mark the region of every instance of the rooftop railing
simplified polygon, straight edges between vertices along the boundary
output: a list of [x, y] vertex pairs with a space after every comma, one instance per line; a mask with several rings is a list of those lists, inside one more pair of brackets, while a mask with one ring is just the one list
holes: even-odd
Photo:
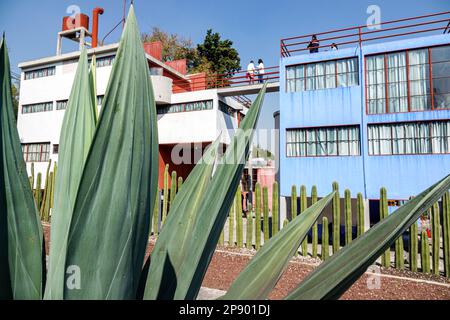
[[410, 38], [416, 35], [420, 35], [434, 33], [450, 33], [450, 11], [436, 13], [383, 22], [378, 24], [357, 26], [317, 33], [281, 39], [280, 44], [280, 51], [281, 57], [286, 57], [304, 52], [310, 50], [308, 46], [314, 34], [319, 41], [318, 49], [330, 49], [333, 42], [339, 48], [357, 45], [360, 46], [367, 42], [374, 42], [390, 38]]

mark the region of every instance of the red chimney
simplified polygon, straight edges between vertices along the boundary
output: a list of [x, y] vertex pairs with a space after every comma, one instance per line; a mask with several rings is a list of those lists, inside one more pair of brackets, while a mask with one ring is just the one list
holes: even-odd
[[93, 48], [97, 47], [98, 43], [98, 16], [104, 13], [104, 9], [102, 8], [97, 7], [93, 9], [93, 14], [92, 12], [93, 17], [92, 30], [92, 48]]

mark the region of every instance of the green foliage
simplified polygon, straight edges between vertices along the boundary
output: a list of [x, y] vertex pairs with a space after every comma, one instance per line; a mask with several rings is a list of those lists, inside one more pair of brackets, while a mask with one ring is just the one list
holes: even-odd
[[253, 234], [253, 221], [252, 212], [250, 211], [248, 211], [246, 219], [246, 247], [247, 249], [251, 249], [252, 248]]
[[324, 261], [328, 259], [329, 255], [329, 238], [328, 221], [327, 217], [323, 217], [322, 222], [322, 234], [321, 259]]
[[335, 192], [336, 190], [335, 196], [333, 200], [332, 213], [333, 211], [333, 234], [332, 232], [333, 237], [332, 246], [333, 254], [334, 254], [339, 250], [340, 246], [340, 226], [341, 228], [340, 219], [340, 203], [339, 186], [337, 182], [333, 182], [332, 187]]
[[228, 245], [233, 246], [235, 245], [234, 238], [234, 231], [235, 213], [235, 202], [233, 202], [229, 212], [229, 225], [228, 223], [229, 229]]
[[[316, 220], [312, 228], [312, 256], [313, 258], [317, 258], [318, 254], [318, 224]], [[311, 202], [312, 206], [314, 204], [318, 201], [317, 196], [317, 187], [314, 185], [311, 190]]]
[[344, 206], [345, 226], [345, 245], [348, 245], [352, 240], [352, 221], [351, 200], [351, 194], [349, 189], [344, 190]]
[[259, 182], [257, 182], [255, 186], [255, 249], [258, 251], [261, 245], [261, 211], [262, 213], [261, 206], [261, 186]]
[[158, 224], [160, 209], [160, 193], [158, 189], [156, 195], [155, 199], [155, 203], [153, 208], [152, 217], [152, 224], [153, 234], [156, 239], [158, 236]]
[[268, 189], [267, 187], [263, 187], [263, 225], [264, 243], [265, 243], [269, 240], [270, 236], [269, 223], [269, 217], [268, 198]]
[[242, 249], [243, 243], [243, 227], [242, 206], [242, 197], [241, 199], [242, 194], [240, 185], [239, 185], [236, 192], [235, 198], [236, 218], [236, 227], [237, 231], [236, 238], [237, 246]]
[[404, 248], [403, 239], [401, 235], [400, 236], [395, 242], [395, 267], [400, 270], [403, 270], [404, 268]]
[[163, 179], [163, 204], [162, 213], [161, 228], [165, 222], [167, 216], [168, 210], [168, 205], [169, 197], [168, 199], [169, 187], [168, 188], [169, 181], [168, 183], [169, 177], [169, 165], [167, 164], [166, 163], [165, 167]]
[[0, 43], [0, 175], [0, 299], [41, 299], [43, 289], [42, 276], [45, 269], [45, 263], [43, 259], [43, 233], [23, 158], [21, 144], [15, 122], [9, 58], [4, 36]]
[[444, 269], [446, 277], [450, 277], [450, 194], [448, 191], [443, 198], [443, 219], [442, 228], [443, 240], [444, 262]]
[[170, 195], [170, 202], [169, 207], [172, 205], [177, 192], [177, 175], [176, 171], [172, 171], [171, 178]]

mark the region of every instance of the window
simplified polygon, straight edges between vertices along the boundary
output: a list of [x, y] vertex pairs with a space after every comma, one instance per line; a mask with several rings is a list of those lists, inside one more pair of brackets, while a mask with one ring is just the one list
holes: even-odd
[[307, 157], [330, 156], [356, 156], [360, 155], [360, 141], [359, 126], [344, 126], [340, 127], [328, 127], [310, 128], [288, 129], [286, 142], [287, 146], [287, 157]]
[[67, 108], [67, 106], [68, 100], [59, 100], [61, 101], [56, 101], [56, 110], [63, 110]]
[[219, 100], [219, 110], [226, 114], [227, 114], [232, 117], [235, 117], [235, 110], [231, 107], [224, 103], [223, 101]]
[[366, 57], [366, 77], [367, 81], [366, 88], [368, 114], [395, 113], [399, 112], [422, 111], [450, 108], [450, 45], [430, 48], [409, 50], [392, 53], [370, 56]]
[[336, 60], [290, 66], [286, 67], [286, 85], [287, 83], [286, 92], [292, 92], [326, 89], [329, 88], [345, 87], [358, 85], [358, 62], [357, 58], [346, 59]]
[[22, 150], [25, 162], [45, 162], [49, 160], [50, 152], [50, 143], [30, 143], [28, 144], [22, 144]]
[[32, 104], [22, 105], [22, 114], [33, 113], [37, 112], [52, 111], [53, 109], [53, 102], [42, 102], [44, 103], [40, 103]]
[[44, 77], [51, 76], [55, 75], [55, 66], [51, 66], [53, 67], [48, 67], [34, 70], [30, 71], [26, 71], [24, 76], [25, 80], [33, 79], [38, 78]]
[[368, 125], [369, 155], [391, 155], [414, 154], [437, 154], [450, 153], [450, 119], [443, 121], [415, 122], [406, 123], [384, 124], [376, 124]]
[[53, 154], [58, 154], [59, 150], [59, 144], [54, 144], [53, 147]]
[[209, 110], [213, 109], [213, 101], [211, 100], [207, 100], [205, 101], [190, 102], [188, 103], [174, 104], [158, 108], [157, 109], [157, 113], [159, 114], [174, 113], [181, 112], [194, 111]]
[[100, 57], [96, 59], [96, 67], [98, 67], [111, 66], [113, 63], [115, 59], [115, 56], [113, 55], [110, 56]]
[[97, 98], [97, 106], [101, 106], [103, 102], [104, 96], [105, 95], [98, 95]]

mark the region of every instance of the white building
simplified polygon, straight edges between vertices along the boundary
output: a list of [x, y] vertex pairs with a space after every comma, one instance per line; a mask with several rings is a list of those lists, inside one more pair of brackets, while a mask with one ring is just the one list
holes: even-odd
[[[203, 148], [222, 134], [221, 139], [222, 144], [228, 144], [233, 130], [237, 128], [242, 115], [246, 113], [246, 107], [232, 97], [221, 97], [216, 89], [206, 89], [206, 85], [193, 87], [191, 81], [205, 76], [201, 74], [191, 75], [186, 74], [186, 61], [182, 60], [165, 63], [160, 61], [161, 51], [161, 43], [148, 43], [144, 46], [154, 89], [158, 116], [159, 156], [160, 178], [165, 164], [169, 164], [171, 170], [176, 170], [181, 177], [186, 178], [194, 164], [174, 164], [170, 156], [175, 145], [186, 144], [193, 150], [199, 146]], [[77, 51], [20, 63], [21, 75], [19, 106], [17, 126], [23, 149], [25, 161], [29, 170], [31, 162], [35, 162], [35, 172], [45, 172], [49, 160], [58, 161], [58, 152], [60, 132], [66, 105], [69, 97], [76, 70], [80, 52]], [[112, 44], [89, 49], [88, 56], [96, 55], [97, 67], [97, 93], [99, 108], [107, 86], [118, 44]]]

